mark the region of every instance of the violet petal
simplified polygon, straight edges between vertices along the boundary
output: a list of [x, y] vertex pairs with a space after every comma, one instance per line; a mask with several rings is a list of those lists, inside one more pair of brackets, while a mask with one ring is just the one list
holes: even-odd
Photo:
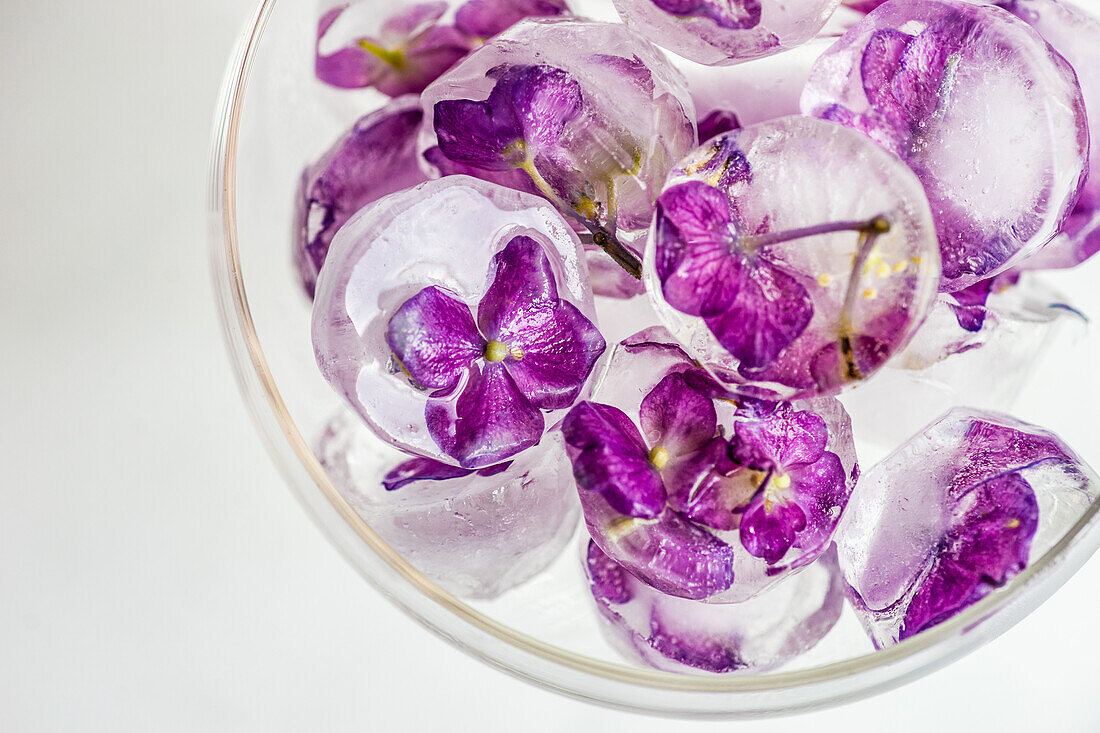
[[451, 391], [472, 363], [483, 355], [485, 341], [478, 332], [469, 307], [442, 288], [431, 286], [422, 290], [404, 303], [391, 319], [386, 332], [387, 344], [415, 382], [424, 389]]
[[502, 32], [527, 17], [554, 17], [568, 13], [564, 0], [466, 0], [455, 13], [455, 26], [464, 33], [479, 39], [488, 39]]
[[624, 568], [609, 557], [590, 539], [586, 554], [586, 561], [591, 582], [591, 589], [597, 599], [612, 604], [619, 604], [628, 603], [633, 597], [629, 584], [628, 572]]
[[640, 406], [640, 424], [649, 445], [662, 448], [674, 457], [683, 456], [701, 449], [711, 441], [717, 428], [717, 416], [713, 401], [690, 387], [680, 372], [666, 375], [643, 399]]
[[750, 554], [764, 560], [770, 564], [775, 564], [785, 556], [794, 542], [796, 534], [806, 527], [806, 516], [804, 510], [795, 502], [778, 502], [769, 509], [765, 492], [761, 492], [745, 512], [740, 523], [740, 535], [741, 543]]

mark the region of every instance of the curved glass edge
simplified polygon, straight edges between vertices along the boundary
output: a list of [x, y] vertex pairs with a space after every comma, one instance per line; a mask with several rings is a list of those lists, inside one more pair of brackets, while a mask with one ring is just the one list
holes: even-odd
[[518, 678], [580, 700], [633, 711], [679, 716], [728, 718], [786, 714], [837, 705], [891, 689], [949, 663], [1004, 632], [1061, 586], [1100, 546], [1097, 517], [1100, 503], [1094, 503], [1058, 543], [1001, 589], [946, 622], [894, 647], [812, 669], [747, 676], [691, 677], [628, 667], [574, 654], [512, 630], [479, 613], [433, 583], [387, 546], [339, 495], [316, 460], [287, 411], [267, 365], [249, 311], [237, 248], [234, 200], [237, 137], [247, 81], [264, 28], [278, 0], [261, 0], [231, 55], [215, 114], [208, 218], [212, 269], [222, 328], [230, 358], [245, 404], [272, 458], [300, 503], [343, 555], [372, 586], [424, 627], [471, 655]]

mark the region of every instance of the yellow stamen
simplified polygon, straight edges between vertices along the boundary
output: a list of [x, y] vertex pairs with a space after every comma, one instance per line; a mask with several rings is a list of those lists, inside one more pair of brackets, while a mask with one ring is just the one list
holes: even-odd
[[388, 49], [378, 45], [367, 39], [361, 39], [358, 43], [359, 47], [386, 63], [392, 66], [396, 69], [400, 69], [404, 67], [406, 63], [406, 57], [405, 50], [400, 47]]
[[868, 300], [873, 299], [877, 297], [877, 290], [874, 288], [866, 288], [862, 293], [862, 297]]
[[517, 346], [513, 346], [509, 349], [509, 353], [516, 361], [523, 359], [525, 355], [525, 353], [521, 347]]
[[490, 340], [486, 345], [484, 349], [484, 356], [488, 362], [502, 362], [509, 354], [509, 348], [503, 343], [496, 340]]
[[1006, 528], [1010, 529], [1014, 529], [1018, 528], [1021, 524], [1021, 520], [1017, 518], [1012, 518], [1005, 524]]
[[833, 279], [830, 273], [821, 273], [816, 278], [819, 285], [823, 287], [829, 287], [833, 283]]
[[896, 263], [893, 268], [893, 273], [901, 273], [905, 271], [908, 267], [909, 263], [903, 260]]
[[876, 275], [880, 278], [886, 278], [891, 274], [892, 270], [890, 266], [886, 262], [882, 262], [877, 266], [876, 271]]
[[670, 452], [661, 446], [656, 446], [649, 452], [649, 461], [655, 468], [659, 470], [663, 469], [670, 459]]

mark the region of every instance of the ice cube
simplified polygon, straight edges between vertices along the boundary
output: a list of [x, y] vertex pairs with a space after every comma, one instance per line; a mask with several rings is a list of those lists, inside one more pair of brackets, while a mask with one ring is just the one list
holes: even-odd
[[[1088, 116], [1090, 137], [1093, 146], [1100, 146], [1100, 65], [1100, 19], [1067, 0], [999, 0], [999, 5], [1031, 25], [1076, 70]], [[1100, 153], [1090, 153], [1087, 178], [1081, 196], [1059, 234], [1037, 254], [1023, 264], [1029, 268], [1073, 267], [1094, 255], [1100, 248]]]
[[832, 398], [778, 405], [752, 401], [740, 405], [690, 360], [664, 329], [653, 328], [626, 339], [616, 349], [590, 403], [578, 406], [562, 423], [588, 530], [601, 549], [643, 581], [666, 594], [718, 603], [740, 602], [757, 595], [786, 576], [802, 570], [825, 552], [858, 473], [850, 421], [839, 402]]
[[850, 129], [811, 118], [790, 116], [731, 131], [696, 149], [673, 170], [660, 197], [643, 267], [650, 296], [662, 322], [703, 366], [739, 394], [770, 399], [808, 398], [838, 392], [843, 386], [869, 377], [906, 343], [933, 304], [940, 276], [938, 247], [932, 216], [918, 180], [901, 160]]
[[1100, 485], [1092, 469], [1053, 433], [997, 413], [958, 408], [941, 417], [862, 476], [837, 533], [839, 560], [851, 600], [874, 643], [880, 648], [904, 640], [953, 616], [1000, 587], [1055, 544], [1096, 498]]
[[[386, 335], [392, 318], [405, 303], [429, 286], [436, 286], [475, 310], [488, 289], [487, 275], [495, 256], [517, 237], [528, 236], [540, 245], [553, 273], [558, 297], [593, 324], [597, 321], [584, 258], [579, 240], [555, 209], [537, 197], [465, 176], [451, 176], [394, 194], [358, 212], [336, 235], [318, 281], [313, 313], [313, 337], [317, 360], [324, 376], [380, 437], [407, 451], [452, 464], [466, 463], [445, 451], [428, 427], [426, 407], [440, 403], [433, 391], [416, 387], [392, 358]], [[544, 411], [545, 424], [550, 427], [564, 415], [568, 407]], [[583, 399], [588, 390], [583, 388], [577, 399]]]
[[1038, 251], [1053, 237], [1078, 198], [1090, 146], [1083, 97], [1072, 68], [1031, 27], [1000, 8], [963, 0], [890, 0], [856, 24], [816, 62], [801, 102], [803, 112], [856, 128], [903, 158], [919, 176], [935, 214], [943, 265], [942, 291], [953, 292], [1009, 269]]
[[622, 25], [571, 19], [523, 21], [483, 46], [429, 87], [422, 96], [425, 120], [420, 146], [438, 174], [458, 167], [465, 172], [543, 195], [597, 239], [613, 239], [624, 247], [637, 250], [651, 220], [655, 198], [671, 166], [696, 144], [695, 112], [683, 78], [654, 46]]
[[615, 6], [625, 23], [659, 45], [685, 58], [707, 65], [730, 65], [774, 54], [796, 47], [813, 37], [825, 24], [836, 9], [840, 0], [789, 0], [783, 3], [752, 0], [614, 0]]
[[397, 453], [380, 442], [350, 413], [331, 420], [319, 440], [316, 454], [335, 486], [361, 517], [396, 552], [445, 589], [464, 597], [491, 598], [538, 574], [558, 556], [575, 531], [579, 512], [570, 474], [571, 468], [558, 432], [547, 435], [540, 444], [506, 466], [468, 472], [443, 463], [425, 467], [429, 459], [417, 459], [394, 466]]
[[766, 592], [746, 602], [734, 604], [711, 604], [663, 594], [636, 578], [601, 551], [595, 542], [589, 542], [584, 560], [586, 575], [608, 639], [627, 657], [664, 671], [698, 674], [770, 670], [811, 648], [831, 630], [841, 614], [844, 594], [837, 567], [835, 550], [831, 550], [805, 571], [779, 582]]

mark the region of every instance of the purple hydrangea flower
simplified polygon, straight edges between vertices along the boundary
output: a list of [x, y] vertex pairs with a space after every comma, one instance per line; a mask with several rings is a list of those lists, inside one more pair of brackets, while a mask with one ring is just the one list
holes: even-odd
[[742, 30], [756, 27], [760, 23], [762, 12], [762, 0], [651, 0], [656, 7], [670, 14], [682, 17], [697, 17], [710, 19], [720, 27], [731, 30]]
[[[1098, 482], [1092, 471], [1057, 435], [999, 414], [957, 409], [943, 415], [870, 470], [862, 480], [837, 541], [840, 561], [851, 599], [877, 647], [899, 642], [950, 618], [1010, 580], [1028, 564], [1039, 520], [1040, 506], [1070, 506], [1093, 500]], [[1051, 513], [1052, 530], [1075, 519]]]
[[414, 5], [384, 21], [376, 35], [365, 35], [347, 39], [347, 43], [332, 53], [322, 54], [323, 40], [349, 6], [336, 7], [319, 20], [315, 72], [320, 80], [339, 88], [356, 88], [373, 87], [390, 96], [419, 93], [472, 49], [470, 39], [456, 28], [437, 23], [447, 9], [447, 2], [429, 2]]
[[888, 0], [843, 0], [843, 4], [859, 12], [865, 13], [869, 13], [887, 1]]
[[501, 473], [511, 467], [511, 462], [506, 462], [476, 470], [466, 469], [450, 464], [444, 463], [425, 457], [415, 457], [399, 464], [385, 474], [382, 481], [383, 488], [387, 491], [395, 491], [411, 483], [422, 481], [440, 481], [468, 476], [475, 473], [479, 476], [488, 477]]
[[699, 143], [705, 143], [723, 133], [741, 128], [740, 121], [734, 112], [721, 109], [715, 109], [699, 120], [697, 124]]
[[455, 17], [455, 26], [464, 33], [476, 39], [487, 39], [500, 33], [526, 18], [533, 17], [554, 17], [568, 14], [568, 8], [564, 0], [467, 0], [457, 11]]
[[[729, 396], [706, 373], [689, 363], [672, 369], [648, 392], [640, 404], [637, 424], [618, 407], [591, 402], [580, 403], [569, 412], [562, 427], [590, 532], [602, 549], [648, 584], [667, 594], [700, 600], [723, 594], [733, 586], [737, 561], [735, 542], [769, 567], [765, 574], [773, 576], [812, 562], [825, 550], [851, 488], [839, 456], [827, 450], [829, 432], [823, 417], [782, 404], [748, 402], [736, 411], [734, 439], [727, 440], [719, 426], [715, 399], [729, 401]], [[652, 352], [664, 344], [630, 343], [622, 348]], [[737, 594], [743, 599], [760, 590], [746, 586]], [[794, 547], [802, 551], [791, 559], [787, 551]]]
[[426, 287], [403, 304], [390, 321], [385, 340], [414, 384], [432, 394], [425, 411], [428, 431], [444, 453], [456, 459], [462, 468], [478, 468], [502, 461], [539, 442], [544, 430], [543, 410], [565, 409], [576, 399], [606, 345], [597, 328], [574, 305], [559, 298], [555, 276], [541, 245], [527, 236], [514, 237], [493, 259], [489, 276], [490, 285], [477, 308], [476, 319], [470, 307], [439, 286]]
[[813, 412], [797, 410], [788, 403], [780, 403], [771, 414], [756, 420], [738, 421], [731, 451], [733, 460], [743, 466], [766, 474], [762, 488], [744, 510], [739, 527], [741, 542], [749, 553], [775, 565], [795, 546], [814, 557], [829, 543], [841, 508], [846, 504], [849, 491], [844, 468], [838, 455], [827, 450], [828, 430], [824, 419]]
[[[688, 314], [702, 317], [720, 344], [747, 369], [759, 369], [767, 366], [806, 329], [813, 316], [813, 304], [807, 289], [780, 262], [773, 260], [766, 244], [750, 252], [742, 247], [742, 225], [727, 198], [718, 189], [701, 181], [690, 181], [670, 187], [659, 197], [656, 220], [658, 242], [656, 268], [665, 299], [674, 308]], [[732, 165], [724, 175], [749, 175], [747, 165], [741, 170]]]
[[318, 160], [304, 170], [296, 197], [294, 240], [294, 257], [304, 287], [312, 299], [317, 276], [326, 258], [332, 238], [350, 217], [368, 203], [426, 180], [418, 164], [416, 152], [416, 138], [423, 115], [416, 97], [407, 96], [363, 117]]

